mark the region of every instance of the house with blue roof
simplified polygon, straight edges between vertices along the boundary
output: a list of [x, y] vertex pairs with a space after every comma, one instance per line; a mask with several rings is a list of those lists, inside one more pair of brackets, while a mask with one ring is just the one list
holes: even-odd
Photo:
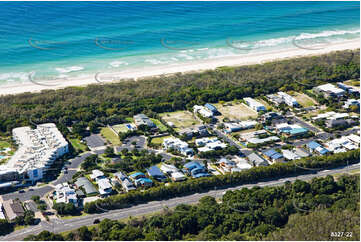
[[138, 172], [131, 174], [129, 177], [134, 181], [141, 178], [146, 178], [145, 174], [141, 172]]
[[136, 180], [134, 181], [136, 182], [134, 182], [137, 187], [141, 186], [142, 187], [151, 187], [153, 185], [153, 181], [151, 179], [147, 178], [140, 178]]
[[279, 133], [288, 136], [298, 136], [303, 135], [308, 133], [310, 131], [306, 128], [302, 127], [297, 124], [280, 123], [282, 124], [276, 124], [276, 129], [278, 132]]
[[209, 103], [207, 103], [203, 106], [205, 107], [210, 111], [214, 114], [213, 115], [217, 114], [218, 112], [217, 108], [213, 105]]
[[146, 169], [149, 176], [152, 177], [158, 181], [163, 182], [167, 180], [167, 178], [161, 170], [156, 166], [151, 166], [153, 167], [150, 167]]
[[306, 146], [312, 154], [313, 153], [317, 153], [321, 155], [324, 155], [330, 152], [329, 150], [325, 148], [320, 144], [314, 141], [312, 141], [308, 143], [307, 142]]
[[193, 178], [206, 177], [210, 176], [210, 175], [206, 170], [204, 166], [199, 163], [195, 161], [191, 161], [193, 162], [189, 162], [184, 165], [184, 169], [189, 176], [190, 174]]
[[284, 162], [284, 158], [283, 155], [273, 149], [269, 149], [271, 150], [268, 150], [264, 152], [263, 151], [263, 155], [264, 155], [266, 159], [271, 160], [273, 163], [278, 162]]

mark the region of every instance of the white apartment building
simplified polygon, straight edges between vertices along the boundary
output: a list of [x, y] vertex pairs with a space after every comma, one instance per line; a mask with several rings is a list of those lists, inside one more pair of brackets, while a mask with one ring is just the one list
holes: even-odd
[[254, 110], [258, 112], [261, 111], [266, 111], [266, 109], [264, 105], [257, 101], [252, 98], [248, 97], [244, 98], [244, 100], [250, 108], [251, 107]]
[[42, 179], [44, 174], [57, 158], [58, 158], [69, 152], [68, 142], [65, 139], [54, 123], [48, 123], [44, 124], [38, 125], [36, 129], [31, 129], [29, 126], [16, 128], [12, 131], [14, 139], [19, 146], [18, 150], [15, 153], [5, 165], [0, 166], [0, 170], [4, 173], [5, 171], [10, 173], [15, 170], [24, 180], [34, 182]]

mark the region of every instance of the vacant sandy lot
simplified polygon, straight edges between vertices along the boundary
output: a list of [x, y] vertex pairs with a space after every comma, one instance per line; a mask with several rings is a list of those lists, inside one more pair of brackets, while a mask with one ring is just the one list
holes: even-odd
[[221, 104], [214, 104], [222, 115], [221, 118], [222, 120], [225, 116], [226, 117], [233, 120], [236, 119], [241, 120], [245, 120], [257, 118], [258, 115], [257, 112], [250, 108], [246, 105], [242, 103], [237, 104], [230, 102], [229, 103]]
[[193, 117], [192, 113], [191, 113], [187, 111], [176, 111], [178, 112], [164, 113], [160, 114], [161, 118], [167, 122], [171, 122], [174, 124], [175, 128], [181, 129], [189, 127], [193, 125], [199, 124], [199, 122]]

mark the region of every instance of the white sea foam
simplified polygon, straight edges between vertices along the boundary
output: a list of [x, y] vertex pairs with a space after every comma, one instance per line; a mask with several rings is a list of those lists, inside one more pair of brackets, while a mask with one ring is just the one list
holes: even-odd
[[145, 62], [150, 63], [154, 65], [162, 64], [166, 64], [170, 62], [168, 61], [167, 61], [156, 59], [146, 59]]
[[60, 73], [68, 73], [73, 72], [80, 71], [84, 69], [84, 67], [80, 66], [70, 66], [72, 67], [58, 68], [54, 68]]
[[319, 39], [320, 38], [335, 37], [347, 34], [356, 34], [360, 33], [360, 30], [337, 30], [339, 31], [331, 30], [327, 30], [329, 31], [324, 31], [317, 33], [301, 33], [300, 35], [294, 36], [296, 35], [286, 37], [276, 38], [258, 41], [254, 42], [254, 47], [258, 48], [263, 47], [269, 47], [290, 43], [294, 40], [300, 41], [305, 40]]
[[8, 73], [4, 73], [0, 74], [0, 81], [12, 82], [15, 81], [28, 81], [29, 79], [29, 74], [31, 73], [23, 72], [10, 72]]
[[124, 61], [114, 61], [108, 64], [111, 65], [113, 67], [118, 67], [122, 65], [128, 65], [128, 63]]

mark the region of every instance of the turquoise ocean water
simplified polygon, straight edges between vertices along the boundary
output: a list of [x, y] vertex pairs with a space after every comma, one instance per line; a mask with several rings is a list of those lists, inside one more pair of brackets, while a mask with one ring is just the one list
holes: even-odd
[[35, 73], [39, 77], [47, 78], [80, 76], [99, 71], [116, 71], [162, 65], [174, 65], [185, 62], [216, 58], [242, 54], [261, 53], [295, 47], [316, 48], [331, 42], [342, 42], [360, 37], [360, 2], [167, 2], [25, 2], [0, 2], [0, 84], [19, 82], [27, 82], [30, 73]]

